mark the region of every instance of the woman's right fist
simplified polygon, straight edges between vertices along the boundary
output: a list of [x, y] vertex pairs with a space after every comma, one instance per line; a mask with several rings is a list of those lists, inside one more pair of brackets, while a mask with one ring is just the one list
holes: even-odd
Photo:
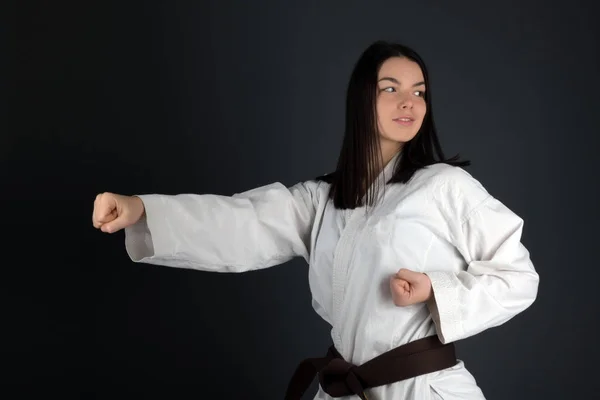
[[135, 196], [125, 196], [106, 192], [97, 195], [94, 204], [92, 219], [94, 227], [106, 233], [113, 233], [134, 224], [139, 221], [144, 214], [144, 205], [141, 199]]

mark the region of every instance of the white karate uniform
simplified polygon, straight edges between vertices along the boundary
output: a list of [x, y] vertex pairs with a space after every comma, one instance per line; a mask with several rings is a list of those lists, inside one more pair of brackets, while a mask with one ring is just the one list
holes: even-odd
[[[298, 256], [309, 263], [309, 283], [315, 311], [332, 326], [331, 335], [335, 347], [348, 362], [359, 365], [393, 348], [436, 333], [444, 344], [463, 339], [505, 322], [531, 305], [536, 298], [539, 279], [526, 249], [521, 243], [523, 220], [488, 193], [480, 183], [462, 169], [444, 164], [436, 164], [417, 172], [408, 184], [389, 184], [381, 194], [379, 204], [367, 213], [365, 207], [349, 211], [336, 210], [328, 197], [329, 183], [310, 181], [299, 183], [289, 188], [276, 183], [231, 196], [211, 195], [141, 195], [147, 215], [135, 225], [126, 228], [126, 250], [133, 261], [159, 265], [208, 271], [239, 273], [278, 265]], [[483, 394], [461, 360], [454, 367], [381, 387], [366, 389], [369, 400], [484, 399]], [[393, 305], [388, 279], [401, 268], [427, 273], [431, 280], [435, 299], [429, 303], [400, 307]], [[383, 182], [390, 177], [396, 156], [377, 178]], [[323, 400], [332, 398], [319, 389], [315, 399]]]

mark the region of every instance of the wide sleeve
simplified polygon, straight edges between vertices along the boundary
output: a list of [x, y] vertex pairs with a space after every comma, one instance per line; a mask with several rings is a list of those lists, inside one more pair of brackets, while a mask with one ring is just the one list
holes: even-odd
[[455, 170], [443, 185], [439, 193], [452, 242], [465, 261], [466, 269], [458, 271], [435, 271], [427, 273], [432, 283], [433, 295], [428, 304], [441, 342], [447, 343], [463, 339], [504, 323], [529, 307], [537, 297], [539, 277], [530, 258], [529, 252], [521, 242], [524, 221], [497, 199], [493, 197], [471, 176], [461, 170]]
[[296, 184], [289, 188], [279, 183], [275, 183], [230, 196], [203, 194], [162, 195], [158, 194], [140, 195], [145, 207], [145, 216], [138, 223], [125, 229], [125, 244], [127, 252], [132, 261], [167, 266], [217, 272], [242, 272], [265, 268], [283, 263], [295, 257], [309, 258], [310, 235], [317, 207], [317, 182], [309, 181]]

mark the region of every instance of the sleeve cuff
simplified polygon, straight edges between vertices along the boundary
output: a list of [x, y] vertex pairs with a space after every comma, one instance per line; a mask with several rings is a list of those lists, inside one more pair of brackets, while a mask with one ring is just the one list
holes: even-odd
[[461, 338], [463, 333], [462, 321], [460, 313], [460, 300], [455, 285], [455, 277], [453, 273], [445, 272], [427, 272], [432, 285], [433, 295], [427, 303], [431, 315], [436, 327], [438, 336], [443, 344], [449, 343]]
[[131, 260], [135, 262], [146, 262], [158, 257], [164, 258], [165, 256], [169, 257], [174, 253], [173, 249], [168, 249], [167, 238], [169, 228], [160, 209], [163, 202], [159, 195], [138, 195], [144, 204], [145, 214], [137, 223], [125, 228], [125, 243], [126, 251]]

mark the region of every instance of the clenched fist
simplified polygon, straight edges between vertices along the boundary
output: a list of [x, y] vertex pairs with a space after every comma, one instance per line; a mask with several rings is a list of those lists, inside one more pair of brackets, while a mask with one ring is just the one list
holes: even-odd
[[142, 201], [139, 197], [131, 196], [127, 196], [110, 193], [102, 193], [97, 195], [94, 204], [92, 219], [94, 227], [99, 229], [104, 232], [111, 233], [118, 231], [139, 221], [144, 214], [144, 205]]
[[428, 301], [432, 295], [432, 287], [430, 279], [426, 274], [402, 268], [390, 279], [390, 287], [392, 294], [393, 301], [396, 306], [407, 306]]

